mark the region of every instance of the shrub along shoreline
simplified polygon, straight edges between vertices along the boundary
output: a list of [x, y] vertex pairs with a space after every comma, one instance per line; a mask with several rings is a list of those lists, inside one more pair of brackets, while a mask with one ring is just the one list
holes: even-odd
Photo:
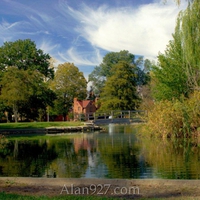
[[151, 134], [149, 136], [157, 137], [176, 138], [186, 138], [197, 137], [200, 133], [200, 92], [196, 91], [188, 98], [183, 98], [179, 100], [175, 99], [171, 101], [167, 100], [159, 101], [160, 102], [155, 102], [152, 108], [148, 110], [147, 126]]

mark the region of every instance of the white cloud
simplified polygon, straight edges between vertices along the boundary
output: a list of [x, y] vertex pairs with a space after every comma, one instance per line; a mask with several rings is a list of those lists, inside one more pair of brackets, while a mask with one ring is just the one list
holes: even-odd
[[39, 46], [40, 50], [41, 48], [45, 53], [49, 52], [48, 53], [56, 51], [54, 50], [57, 49], [59, 46], [59, 44], [53, 44], [49, 41], [43, 40], [41, 44]]
[[103, 6], [97, 9], [93, 9], [85, 5], [81, 11], [73, 10], [71, 7], [69, 10], [70, 14], [77, 20], [81, 22], [77, 28], [76, 26], [76, 31], [83, 37], [87, 40], [94, 46], [108, 51], [112, 51], [129, 50], [132, 54], [143, 55], [147, 57], [156, 57], [159, 51], [163, 52], [169, 40], [172, 38], [171, 35], [174, 31], [175, 26], [176, 22], [176, 18], [178, 13], [181, 9], [186, 7], [186, 3], [182, 3], [181, 7], [176, 6], [173, 1], [168, 0], [168, 4], [157, 2], [140, 6], [136, 8], [110, 8]]
[[92, 66], [99, 65], [100, 62], [101, 64], [102, 58], [100, 54], [98, 49], [96, 49], [92, 52], [94, 53], [83, 52], [79, 52], [73, 47], [72, 47], [69, 49], [64, 53], [59, 52], [58, 54], [63, 61], [66, 62], [74, 63], [76, 65], [81, 65]]
[[[150, 58], [157, 56], [159, 51], [163, 52], [174, 30], [176, 17], [180, 9], [185, 8], [187, 3], [184, 0], [181, 7], [176, 6], [173, 0], [168, 0], [166, 5], [162, 4], [163, 0], [157, 0], [150, 4], [144, 4], [138, 7], [117, 7], [104, 5], [95, 8], [90, 5], [79, 5], [79, 10], [69, 7], [66, 0], [61, 0], [56, 3], [52, 0], [47, 9], [43, 9], [42, 3], [20, 3], [10, 0], [4, 0], [4, 7], [7, 6], [5, 10], [1, 5], [0, 11], [8, 14], [3, 16], [0, 22], [0, 44], [6, 41], [13, 41], [19, 39], [29, 38], [35, 41], [39, 48], [53, 57], [60, 63], [67, 62], [72, 62], [77, 66], [81, 66], [88, 71], [102, 62], [103, 52], [112, 51], [128, 50], [130, 52], [137, 55], [143, 55]], [[12, 15], [12, 21], [8, 16]]]

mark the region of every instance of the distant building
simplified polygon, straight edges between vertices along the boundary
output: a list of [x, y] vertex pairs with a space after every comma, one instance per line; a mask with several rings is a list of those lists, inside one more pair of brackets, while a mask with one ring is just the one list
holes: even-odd
[[74, 98], [73, 110], [74, 116], [74, 120], [93, 120], [94, 118], [94, 114], [98, 108], [96, 107], [95, 102], [97, 101], [93, 100], [79, 100], [76, 98]]

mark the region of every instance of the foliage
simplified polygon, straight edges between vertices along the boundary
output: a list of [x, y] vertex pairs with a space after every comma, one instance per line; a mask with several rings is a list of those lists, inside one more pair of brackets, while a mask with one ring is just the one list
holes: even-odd
[[102, 92], [100, 102], [101, 100], [101, 110], [134, 110], [137, 106], [139, 102], [139, 99], [136, 92], [136, 84], [135, 80], [136, 74], [134, 73], [135, 69], [135, 66], [129, 64], [129, 63], [120, 61], [117, 65], [116, 63], [115, 67], [111, 71], [112, 75], [110, 76], [106, 82]]
[[12, 108], [14, 115], [16, 123], [18, 120], [19, 114], [27, 119], [36, 120], [39, 116], [39, 110], [43, 110], [43, 113], [45, 113], [47, 105], [52, 105], [52, 103], [55, 98], [55, 93], [48, 88], [47, 80], [54, 78], [54, 71], [50, 64], [50, 57], [48, 54], [44, 54], [41, 49], [37, 49], [35, 43], [28, 39], [24, 40], [18, 40], [14, 42], [5, 42], [3, 46], [0, 49], [0, 71], [1, 93], [0, 99], [5, 108], [2, 107], [2, 112], [9, 111], [9, 115], [11, 115], [10, 111]]
[[200, 75], [199, 77], [200, 69], [200, 62], [199, 58], [200, 50], [200, 24], [198, 16], [200, 13], [200, 5], [198, 1], [194, 1], [191, 5], [190, 3], [186, 11], [180, 13], [178, 17], [175, 32], [173, 35], [173, 40], [169, 42], [169, 44], [164, 54], [160, 54], [158, 57], [158, 66], [154, 66], [153, 71], [153, 77], [156, 84], [153, 89], [154, 95], [157, 100], [164, 100], [166, 99], [171, 100], [174, 98], [180, 99], [183, 94], [186, 97], [195, 90], [199, 90], [200, 80]]
[[35, 82], [40, 85], [37, 86], [39, 87], [35, 87], [34, 92], [29, 98], [29, 101], [24, 103], [19, 106], [19, 113], [27, 119], [32, 119], [41, 121], [45, 120], [42, 118], [45, 117], [46, 113], [47, 106], [51, 106], [55, 105], [53, 103], [56, 98], [57, 98], [55, 92], [54, 92], [50, 89], [49, 88], [48, 84], [44, 82]]
[[159, 137], [190, 137], [194, 134], [197, 133], [197, 128], [200, 127], [200, 109], [199, 105], [200, 99], [200, 92], [197, 92], [197, 91], [192, 94], [191, 94], [189, 99], [184, 99], [183, 97], [181, 101], [177, 100], [173, 100], [171, 101], [165, 100], [158, 102], [156, 102], [154, 106], [148, 113], [148, 121], [147, 125], [149, 129], [152, 136]]
[[54, 72], [52, 68], [50, 68], [50, 64], [49, 61], [50, 57], [48, 54], [44, 54], [42, 50], [41, 49], [37, 49], [35, 43], [29, 39], [25, 39], [27, 40], [18, 40], [14, 42], [5, 42], [3, 46], [0, 49], [0, 71], [3, 72], [6, 68], [10, 66], [14, 66], [18, 68], [19, 69], [27, 70], [28, 69], [33, 70], [37, 70], [47, 78], [53, 78], [54, 74]]
[[148, 124], [152, 133], [156, 135], [171, 137], [181, 137], [192, 136], [192, 134], [196, 133], [200, 124], [199, 118], [200, 116], [199, 104], [200, 86], [200, 61], [199, 57], [200, 51], [200, 23], [199, 19], [200, 11], [200, 6], [199, 1], [196, 0], [189, 4], [186, 10], [180, 13], [178, 17], [175, 32], [173, 35], [173, 40], [169, 42], [165, 53], [158, 56], [158, 65], [153, 67], [151, 74], [151, 83], [155, 99], [161, 102], [156, 102], [153, 109], [149, 113], [149, 120]]
[[55, 94], [48, 88], [47, 84], [43, 82], [43, 77], [41, 73], [37, 71], [33, 71], [29, 69], [25, 70], [23, 69], [19, 69], [15, 67], [7, 67], [0, 82], [2, 87], [1, 91], [1, 95], [0, 97], [3, 101], [5, 105], [12, 108], [15, 116], [15, 120], [17, 122], [19, 110], [21, 115], [27, 118], [35, 119], [38, 115], [38, 111], [40, 108], [45, 109], [48, 104], [51, 105], [53, 100], [55, 99]]
[[[176, 5], [179, 5], [181, 4], [181, 0], [176, 0], [174, 1], [178, 4]], [[193, 2], [195, 0], [185, 0], [188, 2]], [[168, 1], [169, 0], [163, 0], [164, 3]]]
[[174, 102], [166, 100], [162, 100], [164, 101], [156, 102], [154, 106], [151, 110], [148, 111], [148, 120], [147, 125], [150, 131], [150, 134], [154, 137], [170, 137], [174, 135], [178, 136], [182, 132], [181, 127], [183, 126], [182, 119], [181, 103], [178, 101]]
[[51, 86], [52, 90], [56, 92], [57, 96], [57, 100], [55, 102], [55, 107], [54, 109], [55, 113], [59, 114], [63, 114], [63, 116], [66, 116], [72, 106], [73, 102], [73, 99], [76, 97], [80, 99], [85, 99], [87, 94], [87, 89], [86, 91], [87, 85], [86, 80], [84, 77], [83, 73], [79, 71], [79, 69], [72, 63], [66, 63], [58, 65], [57, 71], [56, 71], [54, 80], [51, 82]]
[[[154, 82], [154, 87], [152, 88], [154, 96], [157, 100], [172, 100], [172, 98], [176, 98], [179, 99], [182, 95], [187, 96], [189, 91], [187, 90], [189, 89], [187, 83], [187, 76], [184, 63], [183, 62], [183, 52], [181, 38], [181, 34], [177, 27], [174, 35], [173, 33], [173, 39], [175, 40], [170, 41], [165, 52], [165, 54], [160, 54], [158, 57], [158, 62], [159, 60], [158, 66], [153, 66], [152, 76], [151, 77]], [[178, 22], [178, 26], [179, 28], [180, 21], [179, 19]]]
[[34, 79], [35, 75], [33, 78], [29, 73], [31, 72], [27, 70], [26, 71], [22, 70], [17, 69], [19, 68], [13, 67], [8, 67], [2, 78], [1, 83], [2, 87], [1, 91], [1, 95], [0, 98], [5, 102], [7, 106], [11, 106], [13, 109], [13, 110], [15, 117], [15, 121], [17, 121], [18, 115], [18, 106], [22, 103], [28, 101], [28, 99], [33, 92], [32, 89], [32, 87], [30, 87], [35, 80]]
[[[10, 120], [9, 112], [12, 112], [12, 108], [11, 110], [10, 107], [6, 106], [4, 101], [0, 98], [0, 120], [4, 121], [7, 120], [5, 121]], [[7, 114], [6, 112], [7, 110]]]
[[200, 128], [200, 103], [199, 105], [200, 99], [200, 91], [196, 91], [192, 94], [191, 94], [189, 99], [187, 100], [186, 101], [187, 108], [187, 112], [189, 116], [189, 120], [188, 122], [190, 126], [193, 129], [191, 130], [196, 130], [199, 126]]
[[135, 75], [135, 80], [137, 83], [138, 84], [145, 84], [147, 77], [143, 70], [140, 68], [143, 63], [143, 59], [141, 57], [136, 60], [134, 55], [125, 50], [118, 52], [111, 52], [105, 55], [102, 62], [99, 66], [96, 66], [92, 73], [89, 76], [89, 81], [91, 81], [95, 93], [98, 95], [102, 92], [102, 88], [104, 87], [106, 82], [108, 78], [112, 76], [115, 71], [115, 66], [120, 62], [125, 62], [127, 63], [135, 66], [135, 71], [134, 73], [138, 75], [136, 77]]
[[189, 4], [185, 12], [183, 12], [182, 16], [180, 16], [182, 24], [179, 28], [181, 32], [182, 36], [181, 34], [182, 39], [184, 64], [186, 65], [186, 72], [188, 75], [188, 85], [191, 91], [198, 90], [200, 89], [200, 75], [199, 77], [200, 71], [200, 61], [199, 57], [200, 51], [200, 23], [199, 19], [200, 11], [200, 5], [198, 0], [194, 0], [193, 3]]
[[14, 67], [8, 67], [4, 73], [4, 76], [2, 77], [1, 84], [2, 87], [1, 92], [1, 99], [5, 100], [9, 106], [11, 106], [16, 102], [20, 101], [22, 102], [27, 100], [27, 96], [28, 98], [32, 93], [32, 85], [35, 80], [34, 80], [38, 75], [38, 73], [36, 74], [28, 70], [19, 70], [18, 68]]

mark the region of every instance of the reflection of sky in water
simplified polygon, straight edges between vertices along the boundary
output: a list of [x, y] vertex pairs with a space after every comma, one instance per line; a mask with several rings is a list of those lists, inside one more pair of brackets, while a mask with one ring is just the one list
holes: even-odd
[[84, 173], [83, 177], [88, 178], [102, 178], [106, 177], [107, 171], [108, 173], [108, 168], [106, 166], [102, 161], [100, 157], [100, 154], [96, 152], [95, 153], [91, 153], [89, 149], [88, 152], [88, 167], [85, 174]]
[[115, 126], [114, 124], [109, 124], [108, 127], [108, 131], [109, 135], [113, 135], [114, 134]]

